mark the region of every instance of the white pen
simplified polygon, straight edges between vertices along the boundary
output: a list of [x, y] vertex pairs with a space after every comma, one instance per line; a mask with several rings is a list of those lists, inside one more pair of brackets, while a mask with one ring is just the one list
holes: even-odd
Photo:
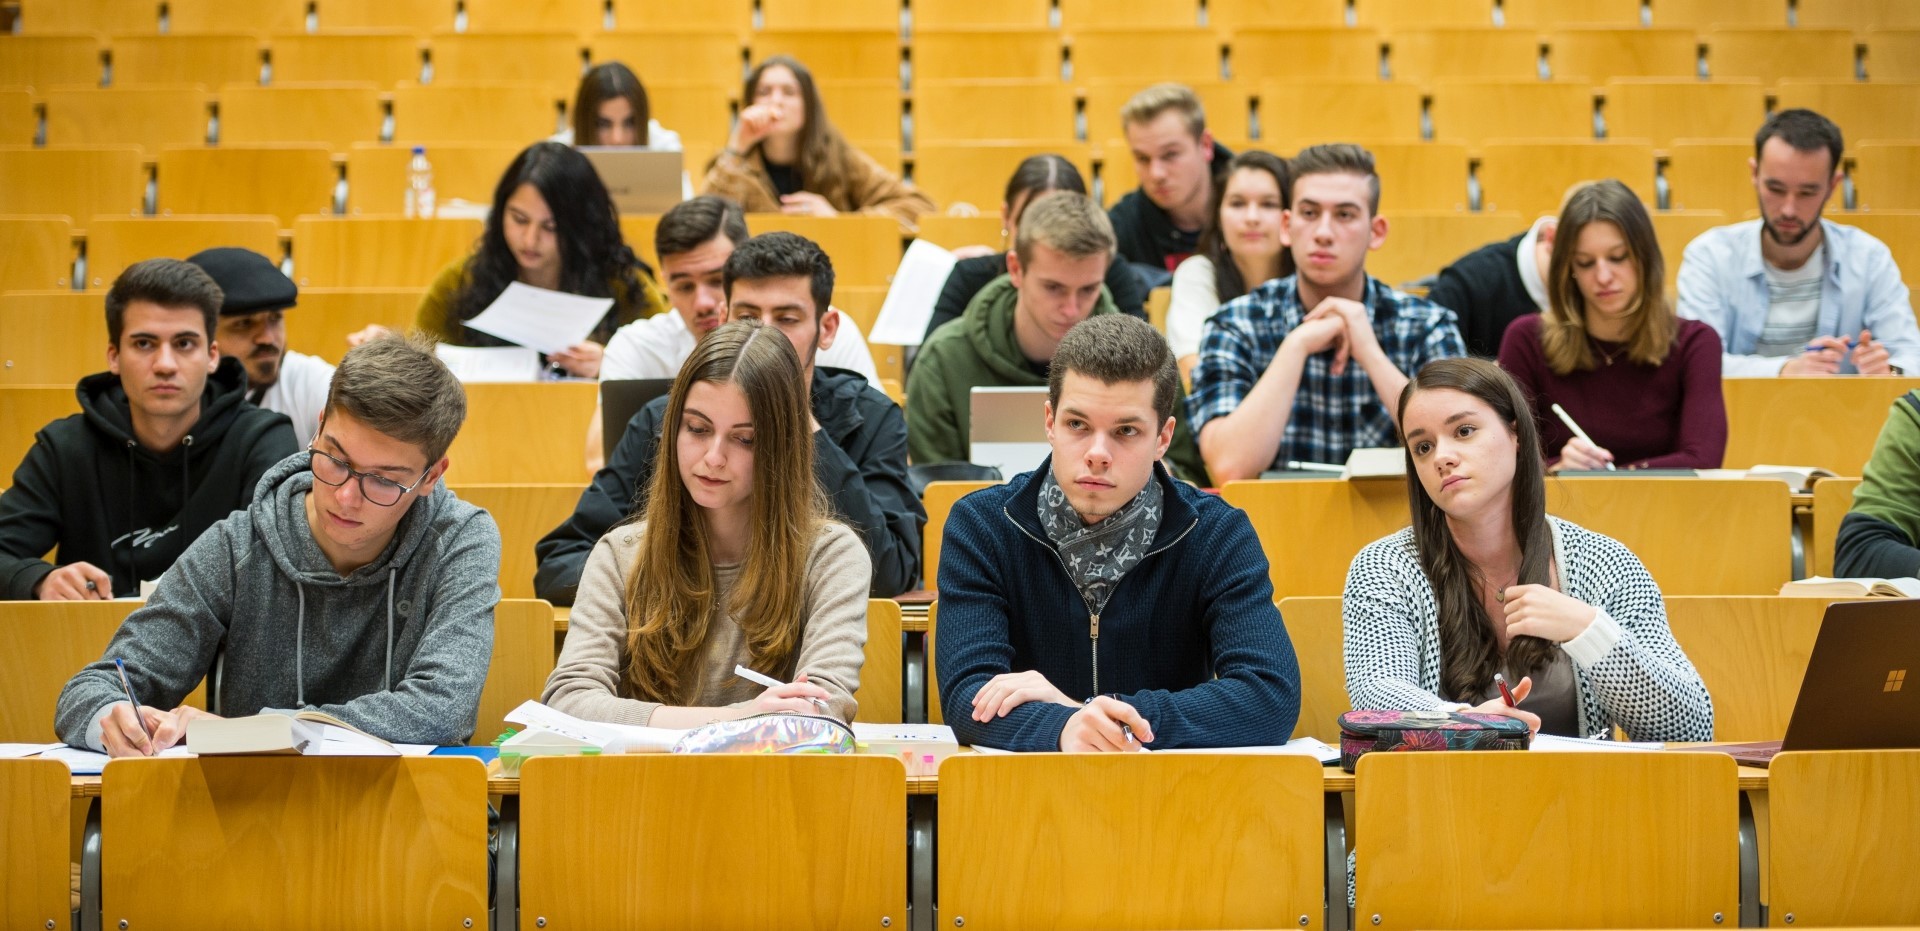
[[[788, 684], [748, 668], [743, 665], [737, 664], [734, 670], [735, 675], [760, 685], [771, 688]], [[821, 713], [826, 714], [830, 710], [827, 702], [818, 698], [808, 699], [820, 708]]]
[[[1590, 445], [1597, 446], [1591, 438], [1571, 417], [1558, 403], [1552, 403], [1551, 409], [1573, 434]], [[1605, 471], [1617, 471], [1615, 466], [1611, 461], [1604, 463]]]

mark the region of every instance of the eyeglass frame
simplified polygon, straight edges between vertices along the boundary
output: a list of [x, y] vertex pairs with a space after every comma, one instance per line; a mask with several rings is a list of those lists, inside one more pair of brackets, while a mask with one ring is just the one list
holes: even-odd
[[[309, 469], [315, 480], [333, 487], [343, 487], [350, 481], [359, 480], [358, 489], [362, 497], [369, 502], [382, 507], [396, 507], [409, 493], [413, 492], [432, 471], [433, 466], [429, 465], [411, 485], [402, 485], [383, 476], [354, 469], [348, 462], [316, 449], [310, 443], [306, 450], [310, 454]], [[346, 470], [348, 476], [338, 483], [330, 482], [319, 477], [318, 472], [312, 468], [312, 456], [324, 457]], [[381, 502], [368, 494], [365, 481], [370, 478], [400, 489], [399, 495], [391, 502]]]

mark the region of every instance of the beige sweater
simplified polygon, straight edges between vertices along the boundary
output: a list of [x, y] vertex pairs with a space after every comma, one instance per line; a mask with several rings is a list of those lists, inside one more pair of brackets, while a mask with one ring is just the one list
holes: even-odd
[[[646, 725], [660, 704], [632, 698], [626, 686], [628, 620], [624, 608], [626, 582], [637, 561], [645, 524], [632, 524], [615, 528], [597, 542], [585, 566], [560, 657], [546, 684], [541, 701], [560, 711], [587, 720]], [[804, 594], [806, 616], [793, 677], [802, 672], [829, 693], [832, 715], [852, 721], [866, 638], [866, 611], [871, 572], [870, 556], [852, 531], [841, 523], [829, 522], [808, 553]], [[733, 675], [734, 664], [751, 664], [743, 630], [732, 617], [719, 613], [740, 573], [740, 566], [716, 566], [716, 612], [698, 670], [699, 687], [690, 705], [745, 709], [765, 688]], [[758, 670], [781, 678], [779, 670]]]

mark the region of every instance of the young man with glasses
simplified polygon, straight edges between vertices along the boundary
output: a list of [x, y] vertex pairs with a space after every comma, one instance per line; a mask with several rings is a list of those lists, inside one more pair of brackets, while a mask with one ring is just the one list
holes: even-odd
[[[319, 710], [395, 743], [463, 744], [472, 734], [491, 652], [500, 552], [498, 529], [487, 512], [460, 501], [439, 482], [450, 464], [445, 455], [465, 416], [465, 396], [460, 384], [428, 347], [386, 336], [348, 351], [334, 375], [317, 435], [307, 451], [278, 463], [262, 478], [252, 506], [216, 524], [184, 553], [147, 602], [121, 625], [102, 657], [69, 680], [58, 701], [55, 726], [63, 741], [118, 756], [149, 755], [183, 741], [187, 723], [194, 717]], [[206, 712], [179, 704], [202, 678], [207, 679]], [[138, 710], [127, 701], [114, 660], [125, 660]]]

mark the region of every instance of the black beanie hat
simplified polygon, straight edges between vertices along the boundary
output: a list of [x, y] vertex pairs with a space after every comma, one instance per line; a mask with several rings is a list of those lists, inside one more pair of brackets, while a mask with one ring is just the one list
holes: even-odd
[[190, 257], [188, 261], [204, 270], [219, 285], [225, 296], [220, 311], [220, 316], [235, 316], [293, 307], [297, 300], [297, 287], [270, 259], [248, 249], [227, 247], [204, 250]]

